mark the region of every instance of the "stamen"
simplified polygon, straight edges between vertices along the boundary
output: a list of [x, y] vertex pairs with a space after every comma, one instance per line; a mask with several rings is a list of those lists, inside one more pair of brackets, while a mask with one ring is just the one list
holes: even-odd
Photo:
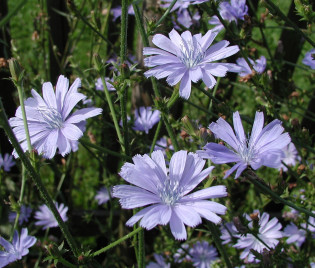
[[181, 45], [181, 55], [179, 56], [181, 60], [186, 66], [187, 68], [191, 68], [197, 66], [203, 59], [205, 55], [205, 53], [203, 52], [201, 47], [199, 43], [197, 42], [187, 41], [183, 40], [183, 42]]
[[63, 126], [63, 122], [61, 114], [54, 108], [51, 107], [41, 106], [37, 108], [37, 109], [41, 116], [42, 116], [43, 122], [47, 124], [49, 129], [55, 129], [60, 128]]
[[168, 178], [165, 182], [163, 188], [159, 189], [159, 195], [161, 199], [161, 200], [164, 204], [173, 206], [181, 197], [181, 190], [179, 187], [179, 182], [175, 181], [172, 181]]

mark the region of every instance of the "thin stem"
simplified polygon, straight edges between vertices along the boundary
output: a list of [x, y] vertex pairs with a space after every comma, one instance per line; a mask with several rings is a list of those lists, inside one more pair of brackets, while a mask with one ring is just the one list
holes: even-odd
[[6, 133], [6, 134], [11, 142], [22, 162], [25, 166], [26, 169], [29, 173], [39, 191], [42, 198], [47, 206], [53, 214], [58, 224], [74, 255], [78, 257], [78, 252], [76, 244], [66, 225], [62, 219], [53, 201], [49, 195], [42, 181], [40, 175], [36, 171], [27, 157], [23, 151], [12, 130], [8, 122], [1, 99], [0, 100], [0, 124]]
[[18, 81], [14, 83], [18, 91], [19, 98], [21, 109], [23, 121], [26, 137], [28, 149], [30, 156], [32, 153], [32, 147], [30, 138], [28, 125], [27, 122], [25, 107], [24, 102], [24, 93], [21, 85], [22, 83], [22, 81]]
[[209, 228], [213, 237], [215, 243], [220, 253], [223, 257], [225, 261], [226, 265], [228, 268], [232, 268], [233, 267], [231, 263], [230, 262], [228, 255], [225, 249], [222, 244], [219, 233], [219, 230], [217, 226], [211, 222], [209, 222], [208, 225]]
[[217, 82], [213, 90], [212, 94], [212, 98], [213, 97], [212, 99], [211, 97], [209, 107], [209, 112], [213, 111], [212, 110], [213, 102], [213, 98], [214, 98], [215, 98], [216, 92], [218, 88], [220, 83], [221, 77], [218, 77]]
[[104, 147], [99, 146], [91, 143], [86, 140], [87, 139], [82, 138], [81, 140], [80, 138], [80, 143], [81, 143], [86, 146], [89, 147], [96, 149], [101, 152], [104, 153], [111, 155], [127, 160], [132, 160], [132, 158], [131, 157], [124, 154], [116, 153], [118, 152], [114, 151], [108, 149]]
[[100, 75], [102, 82], [105, 94], [110, 110], [111, 115], [113, 120], [117, 135], [120, 143], [123, 150], [124, 151], [125, 151], [124, 144], [123, 146], [124, 142], [121, 133], [119, 124], [118, 123], [115, 111], [110, 95], [105, 81], [104, 76], [100, 74]]
[[176, 4], [177, 0], [173, 0], [170, 5], [167, 9], [163, 15], [155, 25], [152, 29], [153, 32], [157, 27], [161, 26], [160, 25], [168, 15], [175, 4]]
[[246, 177], [250, 182], [254, 184], [254, 186], [264, 194], [268, 195], [273, 199], [299, 211], [300, 212], [302, 212], [308, 215], [308, 216], [315, 217], [315, 214], [308, 210], [304, 208], [297, 206], [293, 203], [282, 198], [275, 193], [267, 186], [262, 183], [260, 178], [253, 172], [252, 171], [248, 171], [244, 173]]
[[132, 237], [143, 229], [142, 227], [138, 227], [138, 228], [121, 238], [112, 243], [105, 247], [99, 250], [92, 254], [92, 258], [93, 257], [97, 256], [101, 254], [118, 245], [124, 241]]
[[144, 268], [145, 266], [144, 267], [145, 261], [145, 250], [144, 243], [145, 245], [144, 238], [144, 230], [141, 230], [138, 235], [139, 239], [138, 240], [139, 247], [138, 252], [139, 256], [138, 261], [139, 261], [138, 266], [140, 268]]
[[[132, 4], [134, 9], [137, 27], [139, 29], [142, 39], [144, 46], [149, 46], [149, 43], [147, 35], [143, 25], [143, 22], [141, 18], [139, 10], [136, 4], [134, 3]], [[169, 114], [164, 111], [160, 111], [162, 112], [162, 118], [165, 124], [168, 133], [170, 137], [175, 150], [175, 151], [179, 151], [179, 147], [171, 126], [169, 122], [167, 116]], [[156, 79], [153, 77], [151, 77], [151, 81], [153, 90], [156, 98], [161, 98], [161, 94], [158, 88]]]
[[[20, 192], [19, 200], [18, 202], [20, 206], [21, 204], [23, 200], [25, 187], [26, 177], [26, 170], [24, 165], [22, 165], [22, 180]], [[20, 207], [18, 213], [17, 211], [16, 216], [12, 232], [12, 234], [11, 239], [13, 236], [14, 230], [18, 229], [17, 228], [18, 223], [20, 215], [20, 211], [21, 207]]]
[[123, 127], [124, 143], [125, 153], [126, 155], [130, 155], [130, 151], [129, 134], [127, 115], [126, 106], [127, 108], [127, 101], [128, 87], [126, 86], [126, 82], [124, 82], [123, 87], [121, 90], [121, 94], [122, 94], [120, 101], [121, 110], [122, 122]]
[[161, 119], [159, 122], [156, 130], [155, 133], [151, 146], [150, 151], [150, 155], [151, 155], [153, 151], [157, 141], [161, 128], [162, 124], [162, 123]]
[[177, 142], [177, 140], [174, 133], [173, 134], [173, 130], [167, 118], [165, 117], [168, 116], [163, 114], [163, 120], [169, 135], [175, 152], [179, 151], [179, 146]]
[[128, 1], [126, 0], [122, 0], [122, 5], [121, 24], [121, 28], [120, 47], [120, 54], [121, 62], [123, 65], [127, 58], [127, 37], [128, 19]]

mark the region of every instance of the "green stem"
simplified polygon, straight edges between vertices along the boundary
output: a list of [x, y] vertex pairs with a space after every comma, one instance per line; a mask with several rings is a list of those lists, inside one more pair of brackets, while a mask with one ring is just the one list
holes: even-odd
[[[23, 200], [25, 187], [26, 177], [26, 172], [25, 167], [26, 166], [22, 165], [22, 180], [20, 192], [19, 201], [18, 200], [19, 205], [21, 205]], [[18, 229], [17, 228], [18, 223], [20, 215], [20, 209], [22, 208], [19, 208], [19, 210], [16, 214], [16, 216], [12, 232], [12, 238], [13, 236], [14, 230]]]
[[264, 0], [268, 8], [273, 14], [273, 15], [277, 15], [283, 20], [297, 32], [307, 41], [314, 47], [315, 47], [315, 43], [302, 31], [301, 30], [297, 25], [293, 22], [283, 13], [282, 12], [277, 5], [275, 5], [272, 1], [268, 0]]
[[[143, 21], [141, 18], [139, 10], [136, 4], [132, 3], [134, 9], [137, 27], [140, 32], [144, 46], [148, 47], [149, 45], [149, 41], [145, 30], [143, 25]], [[179, 151], [179, 147], [171, 126], [169, 122], [167, 116], [169, 114], [164, 111], [160, 111], [162, 112], [162, 118], [165, 124], [168, 133], [170, 137], [175, 150], [175, 151]], [[160, 92], [158, 88], [156, 79], [153, 77], [151, 77], [151, 81], [154, 93], [156, 98], [161, 98], [161, 96]]]
[[96, 145], [89, 142], [87, 140], [82, 138], [81, 140], [80, 138], [80, 143], [81, 143], [86, 146], [89, 147], [93, 148], [103, 153], [105, 153], [111, 155], [127, 160], [132, 160], [132, 158], [131, 157], [124, 154], [116, 153], [118, 152], [114, 151], [107, 149], [107, 148]]
[[128, 19], [128, 1], [126, 0], [122, 0], [122, 5], [121, 24], [121, 28], [120, 47], [120, 51], [121, 65], [122, 63], [123, 65], [127, 58], [127, 37]]
[[139, 259], [138, 267], [140, 268], [144, 268], [145, 266], [144, 267], [145, 261], [145, 248], [144, 244], [145, 246], [144, 237], [144, 230], [141, 230], [138, 235], [139, 239], [138, 240], [139, 247], [138, 252], [139, 256], [138, 261]]
[[245, 176], [250, 182], [254, 184], [254, 186], [264, 194], [268, 195], [274, 200], [284, 204], [300, 212], [302, 212], [308, 215], [308, 216], [315, 217], [315, 214], [308, 210], [304, 208], [297, 206], [293, 203], [282, 198], [272, 191], [268, 186], [261, 182], [261, 180], [255, 173], [251, 171], [247, 171], [246, 173], [245, 171]]
[[173, 134], [173, 130], [171, 126], [171, 125], [166, 117], [168, 116], [164, 114], [163, 115], [163, 120], [166, 127], [168, 133], [170, 137], [175, 152], [179, 151], [179, 146], [177, 142], [177, 140], [174, 133]]
[[155, 25], [152, 29], [153, 32], [157, 27], [161, 26], [160, 25], [168, 15], [175, 4], [176, 4], [177, 0], [173, 0], [170, 5], [167, 9], [163, 15]]
[[210, 113], [212, 110], [213, 102], [213, 98], [215, 98], [216, 93], [220, 83], [221, 77], [218, 77], [217, 82], [212, 93], [212, 97], [214, 97], [210, 99], [209, 110]]
[[219, 230], [217, 226], [211, 222], [209, 222], [208, 225], [209, 228], [213, 237], [215, 243], [220, 253], [223, 257], [225, 261], [226, 265], [228, 268], [232, 268], [233, 267], [231, 263], [230, 262], [228, 255], [225, 249], [222, 244], [219, 233]]
[[18, 91], [19, 98], [21, 109], [23, 121], [26, 137], [28, 149], [30, 156], [32, 153], [32, 147], [29, 133], [29, 129], [28, 127], [26, 115], [24, 101], [24, 93], [21, 85], [22, 83], [22, 81], [18, 81], [14, 83]]
[[156, 130], [155, 133], [152, 144], [151, 143], [150, 154], [151, 155], [153, 151], [157, 141], [161, 128], [162, 124], [162, 123], [161, 119], [159, 122]]
[[176, 102], [179, 98], [179, 89], [177, 88], [175, 88], [171, 97], [167, 103], [167, 108], [170, 109]]
[[99, 250], [92, 254], [92, 258], [93, 257], [97, 256], [101, 254], [118, 245], [124, 241], [132, 237], [143, 229], [142, 227], [138, 227], [138, 228], [121, 238], [112, 243], [105, 247]]
[[129, 156], [130, 154], [129, 132], [128, 127], [127, 113], [126, 109], [127, 105], [127, 101], [128, 87], [127, 88], [125, 81], [121, 90], [121, 94], [122, 94], [120, 101], [121, 110], [122, 120], [123, 129], [124, 139], [125, 154]]
[[57, 222], [71, 249], [75, 256], [78, 256], [78, 252], [76, 244], [66, 225], [62, 219], [53, 201], [49, 195], [40, 177], [23, 151], [12, 130], [8, 122], [1, 99], [0, 100], [0, 124], [6, 133], [11, 143], [15, 149], [26, 169], [29, 173], [39, 191], [42, 198], [47, 206], [53, 214]]
[[120, 129], [120, 127], [118, 123], [114, 107], [105, 81], [104, 76], [100, 74], [100, 75], [102, 82], [104, 90], [105, 95], [109, 106], [111, 115], [113, 120], [117, 135], [120, 143], [123, 150], [124, 152], [125, 150], [124, 145], [124, 141], [121, 134]]

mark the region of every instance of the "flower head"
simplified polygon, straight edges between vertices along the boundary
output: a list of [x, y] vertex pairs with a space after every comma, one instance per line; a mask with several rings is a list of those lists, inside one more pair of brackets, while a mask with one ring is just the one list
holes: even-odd
[[216, 123], [211, 123], [209, 129], [219, 138], [228, 144], [228, 147], [220, 144], [212, 143], [205, 144], [204, 151], [198, 151], [199, 155], [204, 158], [211, 159], [212, 163], [219, 164], [237, 162], [229, 171], [227, 171], [224, 178], [226, 178], [236, 170], [235, 179], [239, 177], [241, 173], [245, 170], [247, 166], [251, 166], [255, 170], [262, 166], [266, 166], [274, 168], [278, 168], [284, 156], [282, 148], [289, 144], [291, 140], [288, 133], [282, 133], [284, 129], [281, 121], [275, 120], [264, 127], [264, 116], [262, 112], [256, 112], [254, 123], [252, 130], [250, 139], [247, 139], [243, 128], [239, 113], [236, 111], [233, 115], [233, 121], [235, 133], [229, 124], [224, 119], [219, 118]]
[[[55, 92], [51, 83], [47, 82], [43, 84], [43, 99], [33, 88], [31, 92], [33, 96], [25, 101], [25, 107], [28, 126], [32, 146], [41, 154], [46, 158], [53, 158], [58, 147], [59, 153], [64, 156], [71, 151], [76, 151], [78, 148], [78, 139], [82, 136], [85, 128], [86, 119], [100, 114], [102, 109], [93, 107], [80, 109], [71, 114], [70, 113], [78, 102], [86, 98], [86, 96], [78, 92], [81, 82], [79, 78], [76, 79], [69, 89], [69, 80], [62, 75], [59, 76]], [[24, 151], [28, 150], [22, 114], [20, 106], [16, 112], [15, 117], [10, 118], [9, 122]], [[16, 158], [17, 156], [15, 150], [13, 153]]]
[[13, 159], [12, 155], [9, 155], [7, 152], [4, 156], [4, 158], [3, 158], [1, 153], [0, 155], [0, 168], [2, 168], [3, 166], [4, 171], [9, 172], [10, 172], [12, 166], [13, 167], [15, 165], [15, 161]]
[[224, 77], [227, 71], [237, 72], [241, 70], [236, 64], [224, 63], [215, 63], [215, 61], [226, 58], [238, 52], [239, 50], [238, 46], [232, 46], [228, 47], [229, 43], [226, 39], [219, 42], [212, 46], [211, 45], [218, 32], [209, 30], [203, 37], [201, 34], [192, 35], [190, 31], [186, 31], [180, 35], [174, 28], [169, 34], [169, 39], [163, 35], [159, 34], [154, 35], [152, 42], [159, 48], [144, 47], [143, 52], [144, 55], [155, 55], [144, 59], [146, 67], [154, 67], [144, 73], [147, 78], [153, 76], [159, 79], [166, 77], [169, 85], [173, 86], [180, 82], [180, 97], [188, 99], [191, 92], [191, 82], [197, 83], [201, 78], [208, 88], [213, 88], [216, 83], [214, 76]]
[[297, 152], [296, 148], [292, 142], [291, 141], [288, 145], [283, 148], [284, 156], [284, 157], [280, 166], [279, 169], [281, 169], [285, 172], [288, 170], [286, 166], [294, 166], [296, 163], [296, 161], [300, 161], [301, 159], [301, 158], [298, 154], [298, 150]]
[[[22, 223], [24, 222], [28, 222], [30, 216], [32, 211], [32, 208], [24, 205], [22, 205], [20, 209], [19, 222], [20, 225], [24, 224]], [[9, 222], [13, 223], [15, 220], [17, 214], [15, 213], [17, 212], [10, 212], [9, 215]]]
[[314, 70], [315, 68], [315, 48], [312, 49], [308, 52], [305, 54], [304, 60], [303, 58], [302, 63], [308, 66], [312, 69]]
[[[301, 226], [305, 229], [313, 233], [314, 233], [313, 236], [314, 239], [315, 237], [315, 219], [314, 217], [310, 217], [309, 216], [308, 221], [307, 223], [302, 223]], [[314, 213], [315, 213], [315, 211], [311, 211]]]
[[[263, 73], [266, 67], [266, 58], [263, 56], [262, 56], [254, 62], [253, 60], [248, 58], [249, 62], [252, 64], [255, 71], [260, 74]], [[252, 75], [252, 71], [250, 67], [244, 58], [238, 58], [236, 62], [242, 69], [242, 71], [238, 74], [242, 77], [249, 75]]]
[[220, 15], [221, 15], [223, 19], [230, 21], [228, 22], [240, 20], [244, 20], [244, 16], [248, 14], [248, 8], [246, 4], [246, 0], [231, 0], [229, 4], [229, 2], [224, 2], [220, 3], [219, 9]]
[[151, 107], [140, 107], [138, 111], [137, 109], [135, 112], [135, 120], [134, 124], [133, 129], [139, 131], [144, 131], [147, 135], [149, 131], [156, 123], [158, 123], [160, 120], [160, 111], [156, 110], [154, 111], [153, 112]]
[[221, 230], [221, 234], [220, 238], [223, 240], [222, 244], [227, 244], [231, 242], [232, 242], [232, 238], [239, 238], [240, 235], [234, 224], [229, 222], [230, 223], [223, 224], [220, 229]]
[[171, 266], [171, 264], [170, 263], [166, 263], [165, 260], [162, 255], [156, 254], [154, 254], [154, 257], [156, 261], [156, 264], [155, 262], [151, 262], [145, 267], [148, 268], [170, 268]]
[[105, 187], [101, 187], [99, 191], [97, 193], [95, 197], [95, 198], [98, 202], [99, 205], [104, 204], [110, 199], [110, 194], [109, 190]]
[[[38, 211], [36, 211], [35, 216], [35, 217], [38, 221], [35, 222], [35, 225], [39, 225], [44, 227], [42, 229], [44, 230], [48, 228], [57, 227], [58, 225], [58, 223], [52, 213], [46, 205], [41, 205]], [[57, 201], [56, 203], [55, 201], [55, 205], [63, 221], [66, 222], [68, 219], [67, 215], [68, 207], [67, 207], [63, 204], [58, 205]]]
[[218, 254], [216, 248], [211, 245], [206, 241], [197, 241], [189, 251], [190, 256], [194, 267], [203, 268], [210, 268], [212, 262], [218, 259]]
[[[115, 87], [109, 82], [114, 82], [113, 78], [109, 79], [111, 78], [105, 77], [106, 86], [108, 91], [116, 91]], [[95, 86], [96, 90], [104, 90], [103, 83], [102, 84], [102, 79], [100, 78], [98, 78], [96, 84], [95, 82]]]
[[306, 238], [306, 231], [302, 229], [298, 229], [298, 227], [293, 223], [291, 223], [285, 227], [284, 232], [284, 237], [288, 237], [289, 238], [285, 241], [289, 244], [294, 243], [298, 246], [296, 247], [301, 247], [301, 246], [304, 242]]
[[[255, 260], [255, 256], [250, 252], [252, 248], [259, 253], [263, 253], [263, 249], [267, 249], [267, 245], [270, 248], [275, 248], [279, 241], [278, 239], [283, 237], [283, 233], [280, 230], [282, 227], [277, 218], [273, 218], [273, 219], [269, 221], [269, 217], [270, 217], [268, 213], [264, 213], [260, 216], [258, 213], [259, 220], [258, 224], [259, 228], [256, 238], [253, 234], [249, 233], [244, 236], [240, 236], [237, 243], [233, 246], [239, 249], [245, 249], [241, 254], [240, 258], [243, 259], [247, 257], [249, 262], [253, 262]], [[249, 229], [253, 230], [253, 220], [248, 225]]]
[[16, 229], [14, 232], [12, 243], [8, 242], [8, 241], [1, 237], [0, 238], [0, 244], [4, 249], [4, 251], [0, 251], [0, 267], [4, 267], [10, 263], [14, 262], [14, 261], [22, 259], [22, 257], [28, 254], [29, 250], [28, 249], [34, 245], [37, 239], [33, 236], [29, 236], [27, 228], [22, 228], [20, 237]]
[[[235, 21], [237, 24], [237, 20], [244, 20], [244, 16], [248, 14], [248, 8], [246, 4], [246, 0], [231, 0], [231, 2], [221, 2], [219, 6], [219, 12], [222, 19], [227, 20], [228, 22]], [[217, 25], [214, 29], [219, 31], [220, 30], [224, 28], [224, 27], [217, 16], [214, 16], [207, 22], [212, 25]]]
[[162, 151], [153, 151], [152, 158], [147, 155], [136, 155], [133, 159], [134, 164], [126, 163], [122, 168], [120, 174], [124, 180], [136, 186], [122, 185], [114, 186], [113, 192], [113, 196], [119, 198], [122, 208], [126, 209], [130, 209], [147, 206], [128, 220], [126, 224], [132, 226], [141, 219], [140, 226], [149, 230], [153, 228], [158, 224], [163, 225], [170, 223], [170, 228], [172, 233], [176, 239], [181, 240], [188, 238], [184, 224], [193, 227], [201, 223], [201, 217], [217, 224], [222, 219], [214, 213], [224, 214], [227, 208], [221, 204], [205, 199], [222, 197], [227, 196], [226, 187], [221, 185], [208, 188], [192, 193], [190, 193], [199, 183], [209, 175], [213, 168], [212, 166], [202, 171], [205, 163], [197, 154], [181, 151], [174, 153], [170, 161], [169, 172], [167, 170], [164, 157]]

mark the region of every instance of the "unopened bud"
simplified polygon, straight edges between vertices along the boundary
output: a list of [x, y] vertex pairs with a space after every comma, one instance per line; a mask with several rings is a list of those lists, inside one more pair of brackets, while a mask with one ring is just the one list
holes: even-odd
[[195, 131], [196, 129], [194, 125], [194, 124], [186, 114], [181, 120], [183, 124], [184, 128], [184, 130], [188, 135], [193, 136], [195, 135]]
[[100, 58], [99, 54], [94, 54], [93, 57], [95, 69], [97, 70], [97, 72], [101, 73], [101, 72], [103, 68], [103, 63], [101, 57]]
[[23, 73], [23, 69], [20, 65], [16, 59], [12, 58], [8, 60], [10, 72], [11, 72], [11, 76], [14, 82], [16, 82], [20, 81], [22, 73]]

